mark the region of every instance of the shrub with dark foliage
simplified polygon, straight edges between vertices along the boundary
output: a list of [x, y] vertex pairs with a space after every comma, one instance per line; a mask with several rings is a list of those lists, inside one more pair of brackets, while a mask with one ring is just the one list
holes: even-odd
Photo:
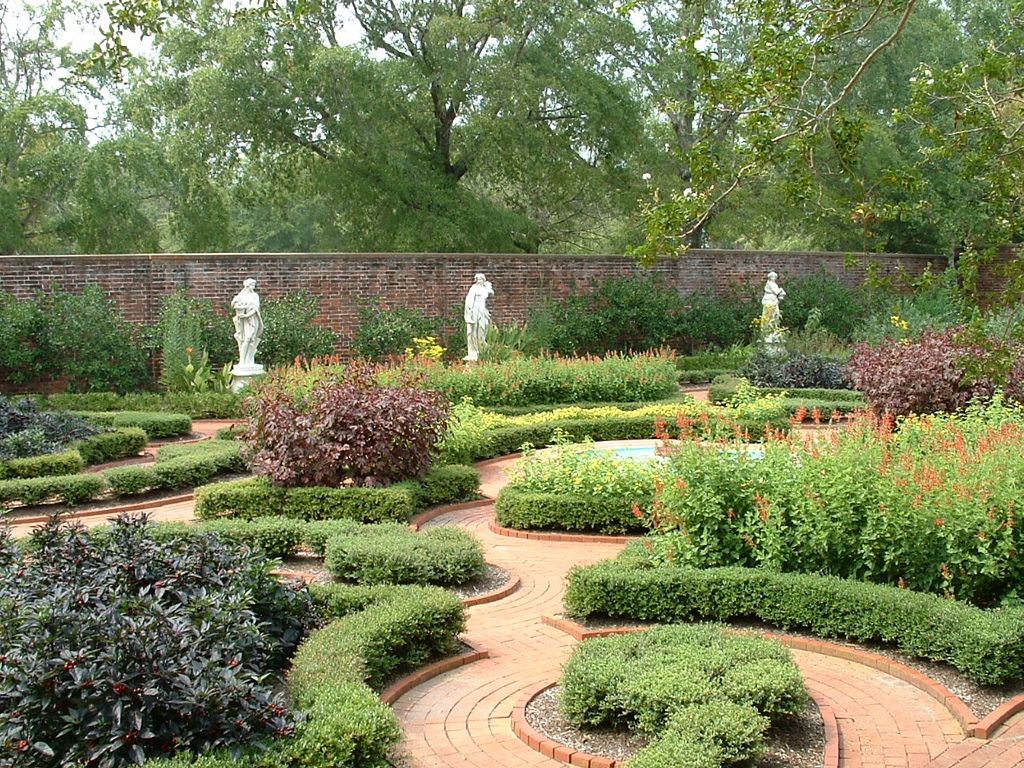
[[220, 746], [237, 746], [293, 731], [295, 721], [266, 675], [280, 669], [313, 620], [308, 593], [284, 585], [270, 573], [271, 561], [244, 546], [224, 543], [214, 534], [198, 534], [155, 541], [146, 519], [123, 516], [101, 535], [87, 535], [82, 529], [51, 522], [32, 535], [29, 557], [24, 558], [6, 535], [0, 538], [0, 695], [0, 765], [43, 766], [82, 764], [96, 768], [115, 768], [183, 749], [200, 751]]
[[941, 331], [925, 331], [917, 340], [904, 342], [888, 338], [874, 347], [863, 342], [855, 347], [848, 364], [847, 369], [854, 386], [863, 393], [875, 412], [900, 416], [941, 412], [953, 412], [962, 408], [975, 397], [989, 398], [996, 389], [992, 379], [982, 373], [969, 378], [967, 363], [983, 359], [987, 353], [975, 344], [963, 341], [960, 328], [952, 327]]
[[742, 372], [754, 386], [772, 388], [809, 389], [845, 389], [849, 387], [850, 382], [842, 366], [835, 360], [819, 355], [795, 354], [788, 357], [776, 357], [760, 347], [746, 363]]
[[0, 395], [0, 460], [28, 457], [60, 452], [71, 442], [97, 434], [102, 431], [82, 418], [64, 411], [39, 411], [35, 401], [30, 398], [19, 398], [13, 401]]
[[272, 370], [246, 402], [250, 423], [242, 437], [250, 452], [249, 461], [255, 472], [284, 487], [358, 485], [385, 485], [402, 480], [422, 477], [429, 469], [439, 440], [445, 430], [449, 404], [443, 393], [403, 383], [381, 384], [374, 377], [373, 367], [355, 363], [340, 373], [323, 372], [311, 382], [294, 380], [294, 370]]

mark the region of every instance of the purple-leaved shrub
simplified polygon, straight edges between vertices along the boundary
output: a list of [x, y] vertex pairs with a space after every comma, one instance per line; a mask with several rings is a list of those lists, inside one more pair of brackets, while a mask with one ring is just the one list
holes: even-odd
[[253, 471], [284, 487], [337, 486], [348, 483], [362, 486], [383, 485], [424, 475], [429, 468], [446, 425], [449, 404], [443, 393], [415, 386], [412, 382], [381, 384], [375, 378], [375, 369], [365, 364], [352, 364], [341, 372], [325, 369], [305, 375], [295, 369], [271, 371], [247, 401], [249, 424], [242, 437], [249, 450], [248, 458]]
[[959, 336], [962, 329], [952, 327], [941, 331], [925, 331], [917, 340], [901, 341], [887, 338], [877, 345], [859, 344], [854, 349], [847, 366], [847, 370], [855, 388], [862, 392], [876, 413], [888, 413], [895, 417], [940, 412], [952, 412], [962, 408], [975, 397], [989, 398], [995, 391], [995, 385], [990, 377], [981, 372], [968, 377], [968, 362], [982, 360], [987, 352], [975, 343], [962, 340]]

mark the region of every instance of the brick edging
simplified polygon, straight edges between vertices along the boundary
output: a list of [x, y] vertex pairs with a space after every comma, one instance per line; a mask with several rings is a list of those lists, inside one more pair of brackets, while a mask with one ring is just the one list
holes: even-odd
[[[67, 515], [70, 520], [87, 519], [102, 516], [115, 516], [121, 513], [161, 507], [192, 500], [195, 495], [191, 492], [172, 497], [169, 497], [155, 501], [131, 503], [97, 509], [88, 511], [76, 512], [71, 508], [60, 514]], [[16, 525], [44, 523], [51, 519], [52, 515], [39, 515], [28, 517], [14, 517], [9, 510], [7, 513], [0, 515], [0, 521]]]
[[[540, 683], [526, 690], [513, 708], [511, 716], [513, 733], [528, 746], [541, 754], [565, 764], [587, 768], [619, 768], [626, 763], [576, 750], [548, 738], [531, 727], [526, 718], [526, 709], [532, 699], [557, 683]], [[813, 699], [823, 720], [825, 739], [823, 768], [839, 768], [840, 739], [837, 721], [832, 706], [812, 694]]]
[[480, 499], [435, 507], [414, 515], [409, 524], [414, 530], [419, 530], [424, 524], [438, 517], [448, 513], [472, 509], [484, 508], [493, 505], [493, 499]]
[[501, 587], [491, 592], [473, 597], [463, 599], [462, 602], [465, 607], [470, 607], [499, 600], [511, 594], [519, 589], [521, 585], [521, 580], [519, 576], [511, 572], [509, 581]]
[[489, 651], [478, 648], [463, 639], [462, 643], [472, 649], [456, 656], [447, 658], [421, 668], [402, 678], [381, 693], [379, 698], [384, 704], [391, 705], [411, 689], [425, 682], [446, 672], [488, 657]]
[[497, 525], [492, 518], [488, 523], [488, 529], [497, 535], [514, 538], [543, 541], [549, 541], [575, 543], [602, 543], [625, 544], [639, 537], [636, 536], [619, 536], [592, 534], [576, 534], [561, 532], [521, 530], [504, 527]]

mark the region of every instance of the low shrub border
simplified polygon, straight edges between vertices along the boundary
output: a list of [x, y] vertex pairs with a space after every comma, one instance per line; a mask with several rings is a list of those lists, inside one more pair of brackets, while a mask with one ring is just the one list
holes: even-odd
[[507, 487], [499, 492], [494, 504], [496, 525], [519, 530], [554, 530], [587, 532], [611, 535], [646, 533], [648, 528], [634, 515], [632, 506], [629, 502], [613, 499], [562, 494], [526, 492]]
[[283, 516], [306, 520], [349, 519], [364, 522], [409, 521], [413, 515], [425, 506], [464, 501], [475, 497], [479, 484], [479, 472], [473, 467], [445, 465], [429, 471], [422, 481], [406, 481], [382, 488], [348, 487], [333, 488], [324, 486], [285, 488], [273, 485], [267, 478], [258, 477], [201, 486], [195, 489], [195, 513], [201, 520], [227, 516], [248, 519], [270, 516]]
[[0, 479], [24, 479], [28, 478], [78, 474], [88, 465], [135, 456], [144, 448], [148, 440], [146, 433], [141, 429], [129, 427], [102, 433], [70, 443], [68, 450], [58, 453], [0, 461]]
[[702, 619], [722, 621], [753, 617], [782, 628], [804, 627], [820, 637], [895, 643], [905, 654], [949, 662], [978, 685], [1000, 684], [1024, 676], [1024, 610], [1007, 608], [987, 610], [930, 595], [887, 586], [802, 574], [783, 574], [760, 569], [718, 568], [703, 570], [683, 568], [639, 568], [629, 562], [629, 548], [621, 559], [575, 568], [568, 575], [564, 604], [568, 614], [583, 618], [597, 615], [647, 621], [674, 622]]
[[143, 429], [150, 439], [178, 437], [190, 434], [192, 430], [192, 418], [184, 414], [135, 411], [116, 411], [110, 412], [88, 411], [74, 411], [76, 415], [80, 416], [96, 426], [113, 428], [136, 427]]
[[155, 464], [149, 465], [133, 465], [111, 468], [101, 473], [90, 472], [23, 479], [0, 480], [0, 503], [17, 502], [27, 505], [43, 504], [55, 500], [70, 505], [88, 502], [99, 498], [108, 493], [118, 496], [131, 496], [154, 490], [187, 488], [209, 480], [218, 474], [244, 471], [238, 455], [239, 444], [228, 441], [204, 441], [196, 444], [169, 447], [169, 452], [158, 451]]

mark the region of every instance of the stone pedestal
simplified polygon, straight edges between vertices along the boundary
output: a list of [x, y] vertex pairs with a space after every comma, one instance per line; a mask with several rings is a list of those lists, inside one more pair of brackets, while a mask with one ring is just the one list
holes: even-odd
[[237, 393], [250, 383], [253, 378], [264, 373], [264, 367], [259, 364], [255, 364], [245, 366], [237, 365], [232, 368], [232, 381], [230, 387], [232, 392]]

